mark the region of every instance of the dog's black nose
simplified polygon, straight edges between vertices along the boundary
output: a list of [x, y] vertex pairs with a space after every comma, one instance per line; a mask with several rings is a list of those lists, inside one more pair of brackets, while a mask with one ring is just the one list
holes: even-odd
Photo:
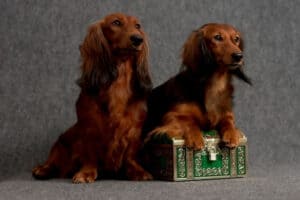
[[232, 56], [233, 61], [238, 62], [242, 60], [243, 56], [244, 55], [240, 52], [238, 53], [233, 53]]
[[133, 45], [137, 47], [138, 46], [143, 42], [143, 38], [141, 36], [137, 35], [133, 35], [130, 37], [130, 41], [131, 40]]

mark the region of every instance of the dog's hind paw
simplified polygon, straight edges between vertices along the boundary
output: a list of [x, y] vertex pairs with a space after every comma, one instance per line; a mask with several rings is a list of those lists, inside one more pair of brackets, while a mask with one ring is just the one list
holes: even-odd
[[32, 174], [34, 178], [42, 180], [49, 179], [53, 177], [54, 173], [54, 168], [52, 166], [48, 165], [40, 165], [36, 167], [32, 170]]
[[134, 161], [131, 161], [131, 162], [127, 164], [126, 175], [129, 180], [141, 181], [152, 180], [153, 180], [153, 176], [148, 172], [145, 170], [138, 164]]

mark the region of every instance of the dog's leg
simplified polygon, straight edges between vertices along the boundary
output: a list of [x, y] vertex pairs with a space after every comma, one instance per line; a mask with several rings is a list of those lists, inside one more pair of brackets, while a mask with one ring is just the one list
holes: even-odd
[[[140, 150], [141, 146], [141, 142], [139, 137], [136, 137], [130, 142], [125, 153], [124, 159], [124, 163], [125, 173], [126, 177], [131, 180], [151, 180], [153, 179], [152, 175], [145, 170], [137, 161], [137, 155]], [[141, 133], [139, 129], [132, 129], [131, 132]], [[134, 134], [137, 136], [140, 134]]]
[[177, 119], [177, 120], [156, 128], [148, 134], [148, 136], [145, 141], [148, 142], [155, 135], [166, 134], [171, 138], [183, 138], [185, 141], [185, 145], [189, 148], [191, 148], [199, 150], [204, 148], [204, 141], [202, 133], [198, 125], [190, 121], [188, 121]]
[[126, 140], [126, 138], [118, 137], [118, 140], [115, 139], [109, 143], [108, 148], [104, 161], [104, 165], [106, 170], [108, 170], [112, 171], [116, 173], [119, 171], [122, 166], [122, 163], [124, 159], [124, 155], [128, 144]]
[[153, 135], [160, 134], [167, 134], [171, 138], [183, 138], [187, 147], [197, 149], [202, 149], [204, 146], [204, 141], [202, 133], [199, 126], [204, 120], [200, 110], [197, 105], [189, 103], [181, 104], [175, 106], [170, 112], [166, 113], [163, 119], [163, 125], [156, 128], [148, 134], [148, 137], [146, 138], [146, 142], [150, 140]]
[[203, 149], [205, 144], [204, 141], [202, 132], [199, 127], [198, 125], [193, 122], [188, 122], [186, 123], [182, 122], [182, 126], [185, 134], [183, 136], [185, 143], [188, 148], [192, 148], [198, 150]]
[[59, 169], [61, 157], [67, 158], [65, 160], [66, 163], [68, 159], [68, 156], [66, 150], [59, 140], [54, 144], [54, 145], [51, 150], [48, 158], [46, 162], [42, 165], [36, 166], [32, 171], [32, 175], [37, 179], [43, 180], [53, 178], [59, 176], [60, 169]]
[[148, 180], [153, 179], [151, 175], [141, 167], [137, 160], [137, 155], [141, 149], [141, 131], [144, 121], [146, 117], [146, 106], [144, 101], [140, 101], [130, 105], [126, 108], [126, 112], [124, 116], [118, 118], [118, 120], [115, 124], [114, 128], [115, 128], [114, 134], [111, 143], [107, 146], [109, 146], [106, 154], [106, 158], [104, 162], [105, 168], [113, 171], [118, 172], [121, 168], [124, 169], [125, 174], [129, 180]]
[[51, 149], [50, 153], [46, 162], [42, 165], [40, 165], [36, 167], [32, 170], [32, 175], [37, 179], [48, 179], [56, 177], [60, 177], [64, 178], [68, 176], [70, 172], [74, 171], [74, 164], [72, 160], [72, 144], [69, 143], [72, 139], [76, 133], [76, 125], [75, 125], [69, 129], [64, 133], [60, 136]]
[[233, 148], [239, 145], [239, 140], [241, 136], [240, 132], [236, 129], [234, 121], [234, 116], [232, 112], [227, 112], [224, 116], [220, 121], [218, 125], [219, 131], [222, 137], [222, 141], [224, 142], [226, 146]]
[[105, 169], [113, 171], [116, 173], [122, 168], [124, 168], [126, 177], [130, 180], [149, 180], [153, 179], [151, 175], [146, 171], [143, 168], [137, 161], [137, 154], [140, 149], [141, 145], [140, 136], [141, 130], [133, 127], [126, 132], [126, 136], [122, 131], [123, 135], [124, 136], [119, 138], [118, 143], [113, 142], [109, 147], [104, 164], [105, 165]]
[[140, 180], [142, 181], [147, 180], [151, 180], [153, 179], [152, 175], [145, 170], [141, 165], [136, 162], [136, 159], [129, 158], [131, 159], [128, 159], [125, 168], [126, 166], [126, 177], [130, 180]]

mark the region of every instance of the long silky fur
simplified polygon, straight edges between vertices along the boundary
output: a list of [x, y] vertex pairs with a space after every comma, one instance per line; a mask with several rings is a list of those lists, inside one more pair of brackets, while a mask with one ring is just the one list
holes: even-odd
[[249, 84], [250, 85], [252, 85], [252, 81], [251, 80], [243, 71], [241, 67], [240, 67], [236, 69], [231, 71], [231, 74], [235, 75], [235, 76], [241, 80], [242, 80]]
[[105, 38], [101, 28], [101, 24], [94, 23], [89, 29], [88, 33], [83, 42], [80, 46], [80, 50], [82, 62], [82, 74], [81, 78], [77, 82], [80, 87], [85, 90], [89, 93], [93, 94], [97, 94], [100, 88], [104, 88], [109, 85], [115, 80], [118, 75], [116, 65], [113, 61], [110, 49], [108, 43]]
[[134, 69], [133, 69], [136, 75], [136, 76], [133, 77], [132, 82], [132, 86], [135, 91], [135, 94], [138, 94], [142, 96], [149, 93], [153, 87], [149, 71], [148, 61], [149, 53], [148, 43], [146, 39], [143, 44], [144, 46], [142, 50], [139, 54], [139, 55], [136, 59]]

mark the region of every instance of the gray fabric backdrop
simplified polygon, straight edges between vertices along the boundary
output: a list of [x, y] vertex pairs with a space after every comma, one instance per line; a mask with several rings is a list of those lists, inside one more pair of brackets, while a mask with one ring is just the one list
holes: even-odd
[[[206, 198], [211, 199], [235, 199], [239, 197], [243, 199], [296, 199], [300, 194], [300, 133], [299, 113], [300, 91], [300, 69], [299, 65], [300, 31], [300, 2], [296, 0], [252, 1], [222, 0], [191, 0], [187, 1], [179, 0], [164, 1], [160, 0], [100, 1], [92, 0], [80, 1], [54, 0], [50, 1], [30, 0], [1, 0], [0, 5], [0, 141], [0, 198], [7, 199], [57, 199], [80, 198], [126, 199], [155, 198], [170, 199], [186, 197], [190, 199]], [[208, 22], [221, 22], [233, 24], [243, 33], [246, 45], [246, 71], [253, 81], [253, 88], [236, 80], [235, 111], [238, 126], [248, 135], [249, 144], [250, 172], [249, 178], [243, 179], [178, 183], [152, 182], [147, 183], [114, 181], [99, 181], [93, 185], [81, 186], [74, 186], [67, 180], [55, 180], [44, 182], [33, 181], [30, 175], [31, 168], [45, 159], [51, 146], [59, 134], [75, 122], [75, 111], [74, 106], [79, 90], [74, 81], [79, 77], [79, 54], [78, 47], [85, 35], [88, 25], [110, 13], [119, 11], [134, 15], [140, 18], [150, 40], [151, 68], [154, 84], [158, 85], [177, 72], [180, 65], [180, 53], [181, 47], [191, 31]]]

